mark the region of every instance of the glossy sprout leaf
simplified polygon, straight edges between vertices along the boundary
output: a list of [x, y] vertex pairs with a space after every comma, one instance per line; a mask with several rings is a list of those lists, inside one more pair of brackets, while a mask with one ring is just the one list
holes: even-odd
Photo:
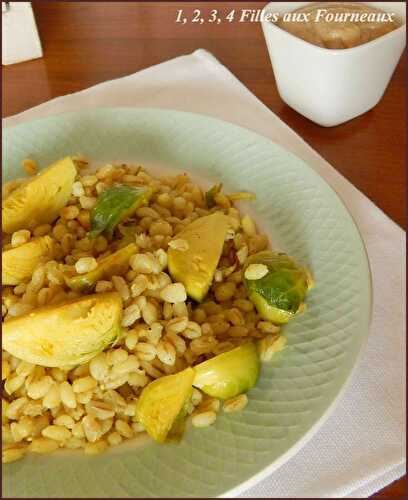
[[115, 228], [121, 221], [130, 216], [143, 204], [149, 200], [153, 193], [153, 189], [149, 187], [135, 187], [124, 185], [115, 185], [102, 192], [91, 212], [91, 230], [89, 234], [89, 238], [94, 238], [104, 231], [111, 237]]

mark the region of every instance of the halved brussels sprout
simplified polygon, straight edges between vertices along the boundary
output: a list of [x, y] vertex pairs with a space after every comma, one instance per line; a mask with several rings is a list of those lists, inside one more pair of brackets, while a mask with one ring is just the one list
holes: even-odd
[[2, 224], [4, 233], [12, 233], [20, 229], [32, 229], [39, 225], [53, 222], [58, 216], [61, 209], [65, 206], [71, 195], [73, 182], [77, 173], [75, 166], [70, 156], [56, 162], [42, 171], [36, 176], [30, 179], [25, 182], [4, 199], [2, 206]]
[[112, 254], [100, 260], [96, 269], [85, 274], [81, 274], [70, 277], [68, 276], [65, 277], [66, 284], [73, 290], [88, 291], [93, 288], [96, 282], [104, 278], [109, 278], [115, 275], [122, 275], [127, 269], [130, 257], [136, 252], [137, 248], [136, 244], [132, 243], [118, 250]]
[[[253, 302], [262, 318], [277, 324], [282, 324], [286, 323], [297, 314], [303, 311], [305, 307], [304, 302], [307, 292], [313, 285], [313, 281], [309, 272], [306, 268], [302, 267], [291, 257], [284, 253], [268, 251], [263, 251], [249, 257], [246, 262], [243, 271], [243, 278], [249, 299]], [[245, 271], [252, 264], [264, 264], [268, 269], [268, 273], [261, 278], [252, 280], [245, 277]]]
[[168, 250], [168, 268], [173, 280], [183, 283], [189, 296], [198, 302], [202, 301], [207, 293], [212, 281], [219, 260], [221, 255], [228, 226], [228, 219], [222, 212], [216, 212], [208, 216], [201, 217], [195, 220], [187, 226], [181, 232], [177, 234], [177, 239], [182, 239], [186, 241], [188, 245], [188, 249], [183, 251], [170, 248]]
[[26, 243], [15, 248], [11, 248], [2, 252], [2, 285], [17, 285], [31, 278], [33, 272], [43, 259], [51, 259], [53, 254], [53, 240], [48, 236], [35, 238]]
[[112, 236], [114, 229], [121, 221], [130, 216], [143, 204], [149, 200], [153, 193], [153, 189], [149, 187], [134, 187], [126, 185], [116, 185], [108, 188], [100, 194], [96, 204], [92, 210], [90, 215], [91, 223], [91, 230], [89, 234], [89, 238], [94, 238], [104, 231], [110, 236]]
[[182, 411], [187, 401], [191, 398], [192, 388], [192, 384], [195, 373], [192, 368], [188, 368], [178, 373], [162, 377], [148, 384], [143, 390], [138, 401], [137, 406], [136, 413], [139, 420], [144, 426], [148, 434], [155, 440], [160, 443], [164, 442], [172, 428], [178, 418], [184, 418], [184, 416], [180, 417]]
[[95, 356], [101, 351], [116, 341], [121, 331], [122, 300], [118, 292], [111, 292], [86, 296], [68, 301], [62, 304], [43, 307], [3, 323], [2, 340], [3, 349], [18, 358], [31, 363], [49, 367], [58, 367], [85, 363]]
[[253, 342], [249, 342], [229, 351], [216, 356], [195, 366], [194, 370], [196, 374], [193, 383], [193, 385], [209, 395], [221, 399], [228, 399], [240, 394], [246, 392], [256, 384], [259, 375], [260, 367], [260, 363], [257, 352], [257, 348]]

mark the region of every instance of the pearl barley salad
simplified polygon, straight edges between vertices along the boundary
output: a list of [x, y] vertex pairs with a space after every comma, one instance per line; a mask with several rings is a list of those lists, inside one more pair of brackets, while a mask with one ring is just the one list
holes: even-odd
[[225, 194], [220, 184], [205, 192], [185, 174], [156, 177], [140, 166], [123, 164], [91, 169], [86, 158], [66, 157], [39, 172], [35, 160], [23, 160], [23, 167], [30, 177], [4, 185], [2, 211], [3, 238], [2, 261], [2, 369], [3, 391], [2, 407], [3, 463], [19, 460], [28, 452], [47, 453], [61, 448], [82, 449], [91, 456], [145, 432], [159, 443], [181, 440], [188, 419], [196, 428], [213, 425], [219, 412], [238, 412], [248, 404], [246, 392], [257, 383], [261, 362], [268, 362], [276, 352], [283, 350], [286, 342], [280, 327], [304, 309], [304, 299], [313, 282], [308, 271], [286, 254], [272, 250], [265, 235], [259, 233], [251, 216], [241, 214], [233, 203], [256, 198], [249, 192]]

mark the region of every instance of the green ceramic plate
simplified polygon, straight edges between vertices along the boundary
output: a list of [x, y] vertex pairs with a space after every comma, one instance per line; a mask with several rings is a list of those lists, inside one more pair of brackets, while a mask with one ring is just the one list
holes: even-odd
[[368, 333], [371, 310], [371, 289], [369, 268], [363, 244], [358, 231], [346, 209], [333, 190], [309, 167], [299, 159], [265, 138], [237, 126], [199, 115], [156, 109], [99, 109], [55, 116], [4, 130], [3, 138], [3, 174], [6, 181], [21, 176], [20, 161], [26, 157], [35, 157], [42, 166], [68, 154], [82, 153], [96, 160], [122, 161], [126, 160], [187, 171], [208, 182], [223, 182], [226, 190], [249, 190], [257, 192], [257, 200], [250, 208], [271, 237], [274, 246], [286, 251], [311, 268], [316, 280], [316, 287], [308, 297], [308, 311], [287, 326], [288, 348], [276, 356], [271, 364], [263, 366], [260, 380], [249, 395], [250, 403], [242, 413], [220, 415], [215, 425], [205, 429], [189, 429], [180, 445], [159, 445], [152, 443], [125, 445], [95, 458], [71, 452], [56, 453], [51, 456], [32, 456], [4, 467], [3, 495], [17, 497], [209, 497], [236, 494], [274, 470], [297, 451], [310, 437], [329, 412], [350, 374], [360, 349]]

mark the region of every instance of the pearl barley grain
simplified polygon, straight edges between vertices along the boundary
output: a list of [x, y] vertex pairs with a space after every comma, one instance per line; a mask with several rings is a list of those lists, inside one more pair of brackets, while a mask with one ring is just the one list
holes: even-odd
[[245, 273], [245, 278], [249, 280], [258, 280], [262, 278], [268, 274], [268, 267], [264, 264], [259, 264], [253, 263], [255, 264], [251, 264], [246, 268]]
[[66, 220], [72, 220], [76, 219], [79, 214], [79, 208], [76, 206], [74, 206], [70, 205], [72, 206], [67, 206], [62, 209], [61, 212], [61, 216]]
[[115, 431], [110, 434], [107, 439], [109, 444], [112, 446], [117, 445], [121, 443], [123, 439], [121, 435], [117, 432]]
[[15, 420], [17, 420], [20, 416], [23, 409], [28, 402], [28, 399], [25, 397], [21, 397], [11, 402], [6, 410], [6, 414], [7, 418]]
[[158, 318], [158, 313], [157, 309], [153, 303], [149, 302], [148, 301], [144, 307], [143, 307], [142, 311], [142, 315], [143, 319], [148, 325], [152, 325]]
[[108, 377], [109, 367], [106, 357], [105, 353], [101, 353], [91, 360], [89, 366], [89, 370], [92, 377], [96, 380], [101, 381]]
[[44, 376], [40, 380], [31, 383], [28, 387], [27, 392], [28, 396], [32, 399], [39, 399], [44, 397], [48, 392], [54, 382], [50, 376]]
[[16, 231], [12, 234], [11, 241], [11, 246], [14, 248], [24, 244], [28, 242], [31, 236], [31, 235], [30, 231], [24, 229]]
[[85, 195], [85, 192], [83, 186], [81, 182], [77, 181], [78, 182], [74, 182], [72, 188], [72, 194], [76, 197], [80, 197]]
[[98, 265], [96, 259], [92, 257], [82, 257], [76, 262], [75, 267], [76, 272], [80, 274], [84, 274], [94, 270], [96, 269]]
[[267, 362], [271, 360], [274, 354], [284, 349], [286, 345], [287, 341], [286, 337], [282, 336], [272, 335], [267, 335], [259, 341], [259, 355], [262, 362]]
[[119, 293], [124, 301], [128, 300], [130, 296], [130, 291], [128, 286], [126, 282], [123, 277], [119, 276], [113, 276], [112, 278], [112, 282], [115, 288]]
[[125, 340], [125, 344], [128, 350], [132, 351], [133, 350], [134, 350], [139, 340], [139, 336], [137, 332], [133, 331], [126, 336]]
[[60, 388], [60, 395], [62, 403], [68, 408], [76, 408], [77, 404], [75, 394], [72, 388], [71, 383], [70, 385], [67, 381], [61, 383]]
[[195, 388], [193, 388], [191, 399], [192, 402], [194, 406], [198, 406], [201, 402], [203, 398], [201, 391]]
[[220, 284], [215, 287], [214, 292], [216, 299], [220, 302], [228, 301], [229, 300], [234, 296], [236, 288], [236, 284], [232, 282], [226, 282]]
[[79, 200], [82, 208], [88, 210], [93, 208], [96, 203], [97, 199], [95, 197], [81, 196], [80, 196]]
[[56, 440], [45, 438], [35, 438], [31, 443], [29, 446], [29, 451], [37, 453], [50, 453], [58, 449], [59, 448], [59, 444]]
[[127, 351], [121, 348], [117, 349], [115, 349], [108, 352], [107, 355], [107, 361], [110, 365], [114, 365], [122, 363], [127, 360], [128, 356], [128, 355]]
[[181, 317], [188, 316], [189, 314], [188, 309], [185, 302], [178, 302], [173, 305], [173, 315], [176, 317]]
[[89, 442], [94, 442], [98, 440], [102, 433], [102, 428], [100, 422], [94, 417], [90, 415], [86, 415], [82, 420], [82, 424], [86, 437]]
[[242, 394], [235, 397], [225, 401], [223, 405], [223, 411], [227, 413], [237, 412], [242, 410], [247, 404], [248, 402], [248, 398], [246, 394]]
[[103, 452], [107, 449], [108, 445], [107, 441], [101, 440], [97, 441], [99, 442], [90, 443], [86, 444], [84, 448], [84, 453], [88, 455], [94, 455], [99, 454]]
[[71, 433], [69, 429], [63, 426], [55, 425], [51, 425], [43, 429], [41, 433], [44, 437], [58, 441], [64, 441], [70, 438], [71, 437]]
[[25, 377], [23, 375], [20, 375], [16, 376], [7, 378], [5, 383], [4, 386], [5, 391], [9, 394], [12, 394], [18, 390], [23, 385], [25, 381]]
[[132, 283], [130, 288], [132, 297], [137, 297], [141, 295], [146, 289], [149, 283], [149, 282], [148, 278], [143, 274], [141, 274], [136, 277]]
[[139, 308], [138, 305], [134, 304], [127, 307], [124, 311], [123, 316], [121, 324], [124, 327], [128, 327], [130, 326], [141, 317], [141, 313]]
[[36, 174], [38, 170], [38, 166], [37, 162], [33, 159], [30, 159], [26, 158], [28, 159], [23, 159], [21, 163], [23, 168], [27, 174], [28, 173], [30, 175], [34, 175]]
[[125, 420], [116, 420], [115, 425], [115, 430], [122, 436], [129, 439], [133, 437], [134, 433], [133, 430]]
[[138, 273], [147, 274], [160, 272], [160, 268], [156, 260], [152, 255], [146, 254], [136, 254], [131, 257], [129, 262], [132, 269]]
[[213, 424], [215, 422], [216, 418], [216, 413], [212, 411], [208, 411], [206, 412], [198, 413], [192, 417], [192, 425], [195, 427], [206, 427]]
[[165, 364], [170, 366], [174, 365], [176, 358], [176, 350], [174, 346], [169, 342], [164, 341], [160, 341], [157, 346], [157, 356], [161, 362]]
[[187, 298], [185, 287], [182, 283], [174, 283], [166, 286], [160, 293], [160, 297], [166, 302], [172, 303], [185, 302]]
[[112, 290], [113, 286], [113, 284], [109, 281], [101, 280], [96, 283], [95, 290], [96, 293], [103, 293]]
[[256, 233], [256, 228], [254, 223], [252, 219], [249, 215], [245, 215], [242, 219], [242, 226], [244, 233], [248, 236], [254, 236]]
[[74, 393], [80, 393], [87, 392], [95, 388], [97, 384], [96, 380], [89, 376], [84, 377], [73, 380], [72, 387]]
[[243, 265], [245, 262], [248, 256], [248, 247], [245, 245], [237, 251], [236, 255], [241, 265]]
[[195, 339], [201, 336], [202, 335], [201, 326], [198, 324], [192, 321], [188, 321], [187, 325], [185, 329], [182, 333], [183, 336], [191, 340]]
[[75, 420], [70, 416], [66, 414], [62, 414], [55, 419], [54, 422], [55, 426], [56, 425], [65, 427], [72, 430], [75, 425]]
[[55, 383], [48, 391], [46, 395], [44, 396], [43, 401], [43, 406], [46, 408], [50, 409], [58, 407], [61, 403], [60, 392], [58, 385]]
[[187, 327], [188, 323], [188, 317], [178, 317], [170, 320], [168, 322], [166, 326], [166, 330], [169, 332], [174, 333], [180, 333], [184, 331]]
[[18, 448], [13, 448], [3, 449], [2, 452], [2, 463], [4, 464], [13, 462], [23, 458], [26, 453], [27, 449], [22, 447]]

